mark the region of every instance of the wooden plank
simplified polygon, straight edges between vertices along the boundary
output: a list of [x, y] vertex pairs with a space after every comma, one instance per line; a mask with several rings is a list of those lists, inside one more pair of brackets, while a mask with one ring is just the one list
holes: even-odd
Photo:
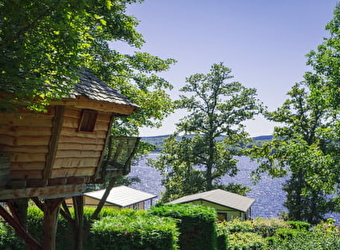
[[[106, 177], [100, 175], [104, 175], [106, 173], [101, 173], [102, 169], [102, 164], [105, 154], [105, 150], [102, 150], [100, 158], [98, 162], [98, 164], [96, 168], [96, 172], [94, 178], [96, 180], [98, 180]], [[110, 134], [112, 125], [114, 121], [114, 115], [111, 115], [110, 122], [108, 125], [107, 133], [106, 136], [104, 145], [104, 149], [106, 149], [109, 142]]]
[[49, 152], [46, 157], [46, 164], [45, 168], [43, 172], [43, 179], [46, 180], [50, 177], [55, 160], [57, 152], [59, 142], [60, 134], [62, 127], [65, 108], [64, 106], [56, 106], [55, 109], [55, 116], [53, 120], [52, 136], [50, 137], [49, 144]]
[[136, 108], [136, 107], [130, 105], [126, 105], [114, 103], [98, 101], [91, 100], [83, 96], [81, 96], [77, 97], [78, 101], [75, 105], [76, 108], [87, 109], [97, 110], [99, 111], [116, 113], [120, 115], [129, 115], [133, 113]]
[[60, 168], [58, 169], [53, 169], [52, 173], [51, 178], [55, 178], [70, 177], [80, 177], [85, 176], [83, 177], [89, 176], [93, 176], [95, 171], [95, 168]]
[[45, 167], [45, 161], [42, 162], [11, 162], [10, 166], [10, 170], [12, 171], [14, 170], [27, 171], [28, 174], [30, 170], [43, 170]]
[[17, 137], [22, 136], [50, 136], [51, 134], [51, 127], [28, 127], [10, 126], [6, 125], [8, 126], [2, 125], [4, 126], [0, 126], [0, 136], [5, 135], [13, 136]]
[[98, 157], [98, 159], [101, 155], [101, 151], [95, 151], [89, 150], [85, 151], [75, 150], [58, 150], [56, 157], [57, 158], [70, 158], [68, 157], [74, 158], [74, 157], [78, 158], [87, 157]]
[[112, 113], [110, 112], [99, 112], [97, 117], [97, 121], [109, 122], [111, 119]]
[[66, 117], [64, 117], [63, 123], [63, 127], [74, 128], [74, 129], [78, 129], [80, 120], [80, 118]]
[[60, 168], [70, 168], [77, 167], [75, 168], [89, 167], [93, 167], [93, 168], [97, 167], [98, 162], [100, 157], [88, 158], [82, 157], [84, 158], [56, 158], [55, 161], [53, 168], [55, 169]]
[[0, 124], [6, 126], [16, 126], [25, 127], [23, 126], [32, 127], [51, 127], [52, 125], [52, 118], [50, 117], [34, 116], [24, 117], [21, 119], [17, 117], [12, 117], [10, 118], [3, 116], [0, 115]]
[[94, 129], [96, 131], [105, 131], [105, 133], [108, 129], [110, 122], [108, 121], [97, 121]]
[[48, 153], [48, 149], [47, 145], [41, 146], [21, 146], [17, 147], [1, 144], [0, 143], [1, 152], [6, 153], [13, 153], [18, 152], [18, 153], [22, 152], [31, 153]]
[[0, 145], [10, 146], [14, 146], [15, 144], [15, 137], [13, 136], [2, 134], [0, 136]]
[[28, 178], [33, 179], [41, 179], [42, 177], [42, 170], [29, 170], [31, 171], [25, 170], [12, 170], [11, 168], [10, 174], [10, 178], [13, 179], [18, 179], [24, 180]]
[[77, 195], [80, 193], [84, 192], [84, 191], [86, 187], [84, 184], [78, 184], [73, 185], [66, 185], [54, 186], [38, 187], [19, 189], [10, 189], [0, 190], [0, 200], [3, 201], [14, 199], [30, 197], [63, 197], [73, 195], [71, 194]]
[[78, 132], [78, 129], [74, 128], [70, 128], [64, 127], [63, 129], [62, 127], [61, 135], [64, 136], [71, 136], [75, 137], [76, 136], [82, 138], [106, 138], [106, 135], [107, 131], [102, 131], [84, 132]]
[[73, 108], [71, 107], [67, 107], [65, 111], [64, 116], [65, 118], [68, 117], [79, 119], [81, 118], [81, 110], [79, 109]]
[[10, 158], [11, 162], [45, 162], [46, 158], [46, 154], [40, 153], [13, 153], [15, 154], [11, 154]]
[[104, 145], [105, 141], [103, 138], [83, 138], [75, 136], [60, 136], [59, 141], [61, 143], [72, 143], [76, 142], [84, 144], [93, 145]]
[[25, 137], [20, 137], [16, 138], [14, 142], [14, 146], [40, 146], [47, 145], [49, 144], [50, 136], [23, 136]]
[[104, 145], [96, 144], [97, 145], [91, 144], [84, 144], [78, 143], [72, 142], [74, 143], [59, 143], [59, 145], [58, 149], [61, 150], [81, 150], [98, 151], [102, 151], [104, 147]]

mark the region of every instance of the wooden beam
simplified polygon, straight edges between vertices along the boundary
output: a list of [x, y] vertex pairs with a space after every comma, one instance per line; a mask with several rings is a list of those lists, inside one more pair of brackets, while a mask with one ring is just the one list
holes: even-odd
[[102, 150], [100, 158], [97, 166], [96, 171], [94, 178], [94, 180], [97, 180], [103, 177], [102, 175], [101, 177], [101, 169], [103, 161], [105, 154], [105, 149], [107, 148], [110, 138], [112, 124], [113, 124], [115, 116], [113, 115], [112, 114], [108, 128], [106, 137], [103, 150]]
[[53, 199], [46, 199], [44, 202], [44, 216], [42, 230], [43, 234], [42, 239], [42, 248], [45, 250], [55, 250], [56, 231], [57, 227], [59, 210], [60, 206], [64, 199], [65, 198], [57, 198]]
[[11, 216], [7, 211], [8, 210], [4, 209], [2, 205], [0, 205], [0, 214], [4, 219], [7, 223], [9, 223], [15, 230], [18, 235], [25, 241], [26, 245], [30, 246], [30, 249], [35, 250], [41, 250], [43, 249], [41, 245], [33, 238], [31, 237], [18, 221]]
[[78, 195], [84, 192], [86, 187], [84, 184], [76, 184], [72, 185], [49, 186], [43, 187], [37, 187], [17, 189], [10, 189], [0, 190], [0, 201], [5, 201], [13, 199], [23, 198], [28, 197], [28, 198], [33, 197], [52, 197], [54, 198]]
[[55, 109], [55, 115], [53, 120], [52, 135], [49, 142], [49, 152], [46, 157], [46, 164], [45, 168], [43, 172], [43, 179], [46, 180], [51, 177], [53, 167], [57, 152], [59, 139], [61, 130], [62, 130], [63, 119], [65, 110], [65, 106], [56, 106]]

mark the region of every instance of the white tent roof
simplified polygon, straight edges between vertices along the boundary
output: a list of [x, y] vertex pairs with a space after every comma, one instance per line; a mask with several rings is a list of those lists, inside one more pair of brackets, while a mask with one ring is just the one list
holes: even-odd
[[[115, 187], [111, 190], [109, 195], [106, 201], [108, 203], [122, 207], [126, 207], [140, 202], [155, 198], [158, 196], [156, 195], [150, 194], [145, 192], [128, 187], [124, 186], [117, 186], [119, 187]], [[84, 196], [100, 200], [103, 196], [105, 191], [105, 189], [84, 193]]]
[[225, 191], [220, 189], [215, 189], [217, 190], [213, 190], [201, 193], [185, 196], [181, 198], [169, 202], [170, 204], [185, 203], [186, 203], [199, 200], [203, 200], [227, 207], [240, 211], [246, 212], [255, 201], [255, 199], [243, 196], [233, 193]]

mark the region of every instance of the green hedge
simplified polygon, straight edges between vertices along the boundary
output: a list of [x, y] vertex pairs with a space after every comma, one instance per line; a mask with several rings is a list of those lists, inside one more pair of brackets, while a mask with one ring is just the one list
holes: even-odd
[[156, 216], [146, 216], [146, 214], [137, 214], [134, 216], [127, 216], [123, 214], [117, 214], [114, 216], [108, 216], [97, 221], [92, 225], [90, 241], [90, 249], [103, 250], [111, 249], [120, 250], [144, 250], [148, 249], [159, 250], [170, 250], [177, 249], [178, 233], [176, 225], [176, 221], [171, 218], [163, 218]]
[[181, 250], [212, 250], [216, 249], [217, 245], [216, 222], [217, 217], [216, 210], [210, 207], [203, 206], [190, 204], [167, 204], [165, 205], [161, 205], [155, 206], [150, 208], [149, 213], [153, 215], [164, 217], [170, 217], [178, 219], [178, 225], [180, 234], [179, 241], [179, 245]]
[[[146, 250], [150, 249], [155, 250], [171, 250], [178, 249], [177, 243], [178, 241], [178, 230], [176, 220], [171, 218], [163, 218], [155, 216], [151, 216], [145, 211], [140, 211], [129, 209], [120, 210], [104, 208], [99, 215], [100, 219], [93, 224], [90, 232], [83, 246], [83, 250], [110, 250]], [[56, 250], [70, 250], [74, 249], [73, 234], [69, 223], [61, 216], [59, 216], [59, 225], [63, 226], [58, 228], [56, 238]], [[21, 240], [18, 240], [11, 229], [0, 224], [0, 249], [9, 250], [14, 250], [25, 249], [24, 245]], [[28, 210], [28, 229], [31, 235], [41, 242], [42, 236], [42, 227], [43, 213], [36, 207], [30, 207]], [[90, 217], [94, 210], [91, 208], [84, 208], [84, 224], [88, 224]]]

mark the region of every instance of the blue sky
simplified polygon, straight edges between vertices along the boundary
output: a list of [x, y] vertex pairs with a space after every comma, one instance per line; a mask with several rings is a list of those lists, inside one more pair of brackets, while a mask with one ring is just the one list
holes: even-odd
[[[208, 73], [212, 64], [222, 62], [231, 69], [235, 80], [247, 87], [256, 88], [259, 98], [271, 111], [280, 106], [286, 98], [286, 94], [295, 82], [302, 81], [304, 72], [311, 70], [306, 64], [306, 54], [311, 50], [316, 48], [328, 34], [325, 30], [325, 25], [331, 20], [337, 0], [204, 0], [146, 0], [140, 4], [132, 4], [127, 10], [129, 14], [133, 15], [141, 22], [137, 29], [143, 35], [146, 42], [141, 50], [164, 58], [173, 58], [178, 61], [171, 69], [161, 75], [175, 86], [171, 94], [172, 98], [177, 99], [179, 94], [179, 90], [185, 83], [185, 78], [196, 73]], [[185, 113], [177, 112], [164, 121], [163, 126], [159, 129], [141, 129], [141, 136], [148, 136], [163, 135], [173, 133], [175, 129], [175, 124]], [[254, 120], [246, 123], [248, 132], [252, 136], [272, 134], [274, 124], [259, 117]], [[125, 52], [129, 50], [126, 45], [117, 45], [117, 49]]]

